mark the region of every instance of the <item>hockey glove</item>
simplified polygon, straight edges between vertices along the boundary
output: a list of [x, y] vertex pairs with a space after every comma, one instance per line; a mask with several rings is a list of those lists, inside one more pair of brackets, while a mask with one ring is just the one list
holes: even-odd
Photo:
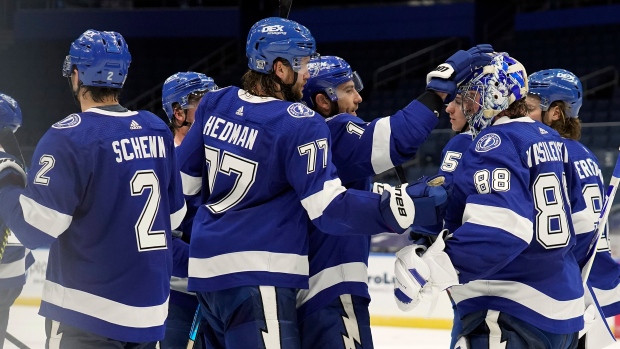
[[486, 65], [491, 61], [493, 50], [492, 46], [488, 44], [482, 44], [471, 48], [467, 51], [459, 50], [427, 75], [427, 90], [447, 93], [448, 95], [444, 102], [448, 103], [454, 99], [456, 95], [458, 87], [461, 83], [469, 77], [473, 70]]
[[396, 253], [395, 270], [394, 293], [394, 297], [398, 307], [403, 311], [409, 311], [415, 308], [420, 302], [422, 297], [421, 294], [422, 289], [426, 284], [430, 277], [430, 269], [420, 257], [427, 248], [421, 245], [413, 244], [402, 249]]
[[408, 311], [414, 308], [421, 301], [428, 301], [431, 305], [429, 314], [433, 311], [440, 292], [454, 285], [458, 285], [458, 275], [448, 256], [444, 251], [445, 245], [444, 239], [449, 232], [445, 229], [437, 239], [428, 249], [424, 246], [415, 244], [404, 248], [396, 254], [394, 294], [397, 305], [402, 311]]
[[391, 227], [393, 231], [401, 233], [408, 229], [410, 225], [415, 224], [423, 226], [428, 226], [437, 224], [442, 222], [447, 203], [448, 193], [443, 185], [444, 176], [436, 176], [428, 178], [424, 177], [415, 183], [399, 185], [395, 187], [385, 184], [374, 183], [373, 191], [382, 194], [380, 207], [382, 215], [387, 225]]
[[4, 188], [11, 185], [19, 186], [23, 188], [26, 184], [27, 179], [26, 174], [22, 166], [16, 158], [5, 152], [0, 151], [0, 191]]
[[439, 224], [443, 229], [443, 220], [445, 216], [446, 209], [451, 191], [451, 189], [445, 185], [445, 176], [436, 175], [431, 177], [422, 177], [417, 182], [410, 184], [407, 188], [407, 194], [412, 197], [416, 205], [416, 214], [413, 224], [417, 226], [429, 226]]

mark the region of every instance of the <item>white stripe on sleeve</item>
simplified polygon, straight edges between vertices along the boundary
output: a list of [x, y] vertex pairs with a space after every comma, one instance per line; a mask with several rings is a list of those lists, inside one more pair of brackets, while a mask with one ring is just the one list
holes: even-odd
[[463, 224], [470, 223], [500, 229], [505, 231], [521, 239], [529, 244], [533, 237], [533, 224], [530, 220], [519, 215], [510, 209], [499, 207], [468, 203], [465, 208], [462, 221]]
[[582, 211], [576, 212], [571, 215], [575, 232], [575, 234], [579, 234], [590, 233], [594, 230], [594, 222], [598, 220], [598, 214], [594, 215], [588, 211], [588, 207]]
[[19, 198], [20, 205], [21, 205], [25, 222], [48, 235], [56, 238], [66, 230], [72, 222], [72, 216], [60, 212], [42, 205], [22, 194]]
[[391, 130], [390, 119], [389, 117], [385, 117], [376, 122], [373, 137], [371, 156], [371, 162], [374, 172], [378, 174], [394, 167], [390, 157], [390, 146]]
[[175, 229], [180, 226], [185, 215], [187, 211], [187, 207], [185, 201], [183, 203], [183, 207], [177, 211], [171, 214], [170, 218], [171, 222], [171, 229]]
[[201, 189], [202, 185], [202, 177], [196, 177], [188, 175], [181, 171], [180, 173], [182, 181], [183, 193], [185, 195], [195, 195], [199, 193]]
[[315, 193], [301, 200], [301, 204], [306, 210], [311, 220], [320, 217], [325, 209], [332, 201], [336, 197], [347, 190], [342, 185], [340, 179], [336, 178], [325, 182], [322, 190]]

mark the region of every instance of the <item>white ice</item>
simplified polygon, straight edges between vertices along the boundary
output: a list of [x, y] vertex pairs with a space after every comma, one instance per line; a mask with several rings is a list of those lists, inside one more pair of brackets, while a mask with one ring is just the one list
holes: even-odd
[[[446, 330], [415, 329], [409, 328], [382, 327], [376, 326], [372, 328], [373, 333], [374, 347], [377, 349], [448, 349], [450, 338], [450, 331]], [[8, 332], [24, 343], [31, 349], [43, 349], [45, 342], [44, 319], [37, 314], [38, 308], [30, 306], [15, 306], [11, 309], [11, 313], [9, 321]], [[16, 349], [17, 347], [7, 342], [4, 347], [6, 349]], [[620, 342], [608, 348], [613, 349], [620, 349]]]
[[[403, 328], [381, 327], [373, 327], [373, 335], [375, 348], [380, 349], [402, 349], [415, 347], [417, 349], [447, 349], [450, 341], [449, 337], [450, 332], [446, 330], [430, 330]], [[8, 332], [14, 336], [32, 349], [43, 349], [45, 344], [44, 318], [37, 314], [38, 308], [30, 306], [15, 306], [11, 309], [11, 313], [9, 321]], [[4, 349], [13, 349], [18, 348], [6, 342]]]

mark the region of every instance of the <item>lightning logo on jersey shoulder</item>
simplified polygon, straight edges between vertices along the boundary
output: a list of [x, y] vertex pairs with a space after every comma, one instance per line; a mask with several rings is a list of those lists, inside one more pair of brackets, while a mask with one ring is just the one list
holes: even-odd
[[81, 117], [77, 114], [71, 114], [60, 121], [52, 125], [53, 128], [57, 129], [61, 129], [70, 128], [78, 126], [81, 122]]
[[487, 152], [495, 148], [499, 147], [501, 143], [501, 139], [497, 134], [493, 133], [488, 133], [481, 137], [477, 142], [475, 148], [476, 152]]
[[315, 113], [312, 109], [309, 108], [305, 105], [301, 103], [292, 103], [287, 109], [288, 113], [292, 116], [296, 118], [312, 117], [316, 114]]

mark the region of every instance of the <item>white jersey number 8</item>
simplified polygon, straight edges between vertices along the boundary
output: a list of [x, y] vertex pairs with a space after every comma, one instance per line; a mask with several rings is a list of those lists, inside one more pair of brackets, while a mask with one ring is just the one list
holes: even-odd
[[[588, 184], [583, 187], [582, 191], [585, 202], [588, 210], [592, 212], [593, 216], [593, 220], [595, 224], [598, 223], [598, 218], [599, 218], [603, 203], [601, 191], [598, 185], [594, 184]], [[597, 251], [610, 251], [610, 245], [608, 235], [609, 225], [606, 225], [603, 233], [600, 237], [600, 241], [597, 247]]]
[[564, 206], [564, 197], [562, 192], [560, 180], [554, 173], [545, 173], [538, 176], [535, 181], [533, 187], [534, 202], [537, 212], [535, 224], [536, 236], [537, 240], [547, 249], [559, 248], [567, 246], [570, 240], [570, 232], [566, 212]]

